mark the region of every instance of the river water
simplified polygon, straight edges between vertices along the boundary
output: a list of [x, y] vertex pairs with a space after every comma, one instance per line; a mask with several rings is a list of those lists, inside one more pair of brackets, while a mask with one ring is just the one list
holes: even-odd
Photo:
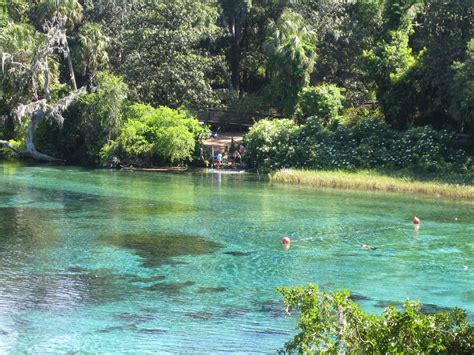
[[[64, 167], [27, 166], [0, 162], [0, 353], [42, 352], [276, 352], [295, 334], [296, 315], [285, 315], [281, 298], [276, 290], [278, 286], [301, 285], [311, 282], [326, 290], [349, 289], [366, 311], [381, 313], [386, 305], [400, 303], [408, 298], [422, 300], [428, 312], [459, 306], [467, 310], [471, 318], [474, 311], [474, 203], [408, 195], [342, 191], [275, 185], [252, 174], [226, 175], [199, 173], [169, 174], [92, 170]], [[419, 234], [415, 233], [411, 220], [416, 213], [423, 220]], [[294, 241], [288, 252], [282, 249], [280, 240], [286, 234]], [[365, 243], [376, 246], [376, 251], [360, 248]]]

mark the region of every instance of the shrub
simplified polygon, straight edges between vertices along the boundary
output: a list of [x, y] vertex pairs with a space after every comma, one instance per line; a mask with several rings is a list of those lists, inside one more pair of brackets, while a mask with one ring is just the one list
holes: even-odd
[[363, 107], [356, 107], [352, 106], [343, 110], [341, 120], [344, 124], [349, 126], [357, 124], [360, 121], [369, 117], [381, 119], [379, 120], [384, 121], [384, 116], [380, 109], [380, 108], [371, 109]]
[[117, 158], [121, 161], [138, 165], [148, 165], [179, 164], [189, 162], [192, 158], [196, 145], [208, 132], [207, 127], [202, 127], [196, 119], [185, 113], [163, 106], [156, 108], [146, 105], [136, 104], [129, 107], [124, 114], [129, 118], [119, 133], [117, 139], [104, 146], [101, 152], [102, 162], [107, 163]]
[[246, 158], [250, 161], [251, 165], [259, 170], [268, 171], [286, 167], [294, 166], [296, 139], [298, 135], [299, 127], [293, 120], [287, 119], [272, 120], [266, 119], [258, 122], [252, 127], [245, 137], [244, 143], [247, 148]]
[[406, 301], [404, 305], [405, 309], [402, 313], [394, 307], [386, 307], [383, 315], [366, 314], [357, 304], [350, 300], [350, 295], [348, 291], [331, 293], [320, 291], [316, 285], [310, 285], [306, 288], [299, 287], [278, 289], [282, 294], [288, 310], [295, 309], [300, 311], [298, 326], [300, 331], [294, 338], [285, 345], [285, 350], [290, 353], [296, 351], [300, 353], [327, 353], [334, 354], [338, 353], [399, 354], [405, 353], [418, 354], [436, 353], [457, 354], [472, 354], [474, 350], [474, 328], [470, 325], [465, 311], [458, 309], [447, 312], [425, 315], [420, 312], [421, 304], [411, 301]]
[[342, 93], [342, 89], [333, 84], [325, 84], [327, 83], [318, 86], [305, 88], [299, 93], [297, 103], [296, 116], [300, 121], [304, 122], [307, 117], [314, 116], [319, 118], [322, 123], [326, 125], [339, 119], [339, 114], [343, 107], [344, 96]]
[[[70, 163], [93, 166], [100, 163], [99, 153], [103, 146], [115, 138], [122, 124], [122, 112], [125, 106], [128, 89], [122, 78], [106, 72], [98, 72], [96, 80], [97, 88], [96, 92], [83, 95], [77, 102], [73, 104], [65, 114], [65, 123], [61, 126], [53, 119], [44, 120], [40, 124], [36, 132], [35, 140], [38, 150], [58, 158], [65, 159]], [[52, 89], [53, 100], [64, 96], [68, 89], [66, 85], [55, 85]]]
[[368, 117], [351, 126], [340, 124], [334, 124], [328, 127], [323, 125], [317, 116], [307, 118], [306, 124], [300, 126], [287, 122], [282, 123], [262, 121], [253, 127], [247, 136], [248, 146], [248, 156], [251, 162], [257, 169], [266, 171], [289, 167], [298, 168], [327, 169], [342, 169], [351, 170], [361, 168], [367, 169], [382, 168], [412, 169], [418, 172], [438, 172], [450, 170], [461, 171], [471, 168], [472, 162], [463, 150], [457, 149], [453, 134], [446, 131], [436, 131], [428, 127], [412, 128], [404, 132], [394, 130], [378, 118]]

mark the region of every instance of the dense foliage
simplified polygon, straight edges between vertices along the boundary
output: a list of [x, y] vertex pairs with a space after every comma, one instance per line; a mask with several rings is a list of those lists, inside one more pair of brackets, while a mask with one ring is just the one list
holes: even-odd
[[281, 100], [283, 109], [286, 114], [292, 114], [295, 109], [298, 93], [309, 83], [309, 79], [314, 67], [316, 58], [316, 34], [305, 22], [303, 16], [290, 10], [285, 10], [277, 21], [269, 23], [268, 36], [264, 44], [269, 58], [269, 69], [272, 74], [272, 91], [277, 100]]
[[205, 127], [201, 126], [195, 118], [167, 107], [154, 108], [150, 106], [136, 104], [128, 108], [126, 113], [128, 119], [121, 129], [115, 141], [111, 141], [102, 149], [101, 154], [103, 161], [108, 163], [121, 162], [142, 166], [151, 165], [179, 164], [191, 161], [195, 150], [196, 146], [209, 132]]
[[426, 172], [449, 170], [465, 171], [472, 168], [473, 162], [463, 150], [456, 147], [454, 135], [447, 131], [437, 131], [427, 127], [416, 127], [403, 131], [397, 131], [377, 118], [367, 117], [352, 125], [345, 125], [337, 122], [328, 126], [323, 125], [318, 115], [308, 118], [305, 124], [299, 125], [291, 120], [263, 120], [254, 125], [246, 136], [247, 153], [250, 160], [258, 170], [267, 171], [293, 167], [299, 168], [328, 169], [384, 168], [411, 169]]
[[421, 314], [421, 304], [409, 300], [404, 303], [404, 311], [398, 310], [394, 307], [386, 307], [383, 315], [367, 314], [356, 303], [351, 301], [349, 292], [323, 292], [314, 285], [310, 285], [306, 288], [299, 287], [279, 289], [283, 296], [289, 311], [296, 310], [300, 312], [299, 316], [298, 327], [300, 331], [285, 347], [287, 352], [312, 353], [374, 353], [378, 354], [393, 353], [402, 353], [423, 354], [434, 353], [457, 354], [471, 354], [474, 350], [474, 328], [470, 325], [465, 311], [460, 309], [432, 314]]
[[333, 84], [324, 84], [314, 87], [307, 87], [300, 91], [297, 102], [296, 116], [301, 120], [314, 116], [318, 117], [320, 121], [326, 125], [335, 122], [338, 118], [343, 106], [344, 97], [340, 88]]
[[206, 107], [218, 104], [217, 93], [211, 87], [213, 80], [211, 76], [215, 67], [223, 60], [217, 55], [211, 55], [210, 50], [211, 43], [220, 33], [216, 23], [218, 14], [217, 9], [211, 2], [187, 0], [162, 0], [164, 1], [139, 2], [117, 33], [111, 33], [112, 36], [121, 36], [121, 54], [120, 62], [117, 68], [118, 72], [124, 75], [131, 88], [132, 98], [155, 105], [167, 105], [175, 108], [184, 105], [191, 107]]
[[[338, 145], [354, 148], [352, 141], [342, 142], [352, 128], [337, 127], [341, 120], [354, 123], [359, 121], [368, 106], [375, 110], [379, 118], [392, 128], [409, 131], [408, 136], [422, 132], [415, 128], [426, 126], [470, 135], [474, 134], [473, 105], [473, 69], [474, 5], [472, 1], [376, 0], [339, 1], [299, 0], [248, 1], [134, 0], [12, 0], [0, 2], [0, 51], [2, 58], [0, 77], [0, 143], [9, 147], [9, 141], [24, 142], [30, 153], [38, 153], [30, 136], [34, 134], [38, 149], [70, 162], [96, 164], [103, 145], [115, 140], [124, 122], [120, 120], [124, 102], [115, 95], [108, 95], [101, 72], [107, 71], [121, 97], [139, 103], [198, 111], [209, 107], [237, 111], [236, 117], [244, 117], [243, 112], [259, 111], [272, 112], [294, 119], [305, 127], [297, 127], [300, 153], [286, 148], [298, 166], [329, 166], [321, 157]], [[372, 165], [355, 157], [352, 162], [341, 158], [332, 165], [353, 167]], [[376, 149], [381, 165], [398, 160], [397, 156], [390, 158]], [[28, 121], [36, 115], [38, 132], [29, 133]], [[385, 146], [396, 149], [389, 136]], [[21, 120], [17, 116], [19, 106], [23, 108]], [[327, 141], [330, 146], [313, 148]], [[385, 125], [378, 140], [384, 140]], [[431, 162], [452, 161], [446, 157]], [[358, 149], [372, 146], [364, 142]], [[390, 131], [397, 137], [405, 134]], [[301, 155], [310, 157], [303, 163]], [[289, 165], [284, 160], [278, 165]]]

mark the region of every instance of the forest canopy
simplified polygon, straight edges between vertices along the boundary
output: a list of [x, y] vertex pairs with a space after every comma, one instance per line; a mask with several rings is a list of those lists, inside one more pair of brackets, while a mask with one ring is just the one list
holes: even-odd
[[[124, 118], [132, 105], [139, 103], [153, 106], [159, 110], [186, 108], [188, 113], [209, 109], [239, 109], [275, 113], [303, 124], [308, 117], [319, 116], [320, 121], [356, 121], [368, 115], [358, 113], [368, 109], [393, 129], [404, 130], [423, 125], [472, 135], [474, 131], [473, 36], [474, 6], [470, 0], [364, 0], [342, 1], [302, 0], [93, 0], [2, 0], [0, 4], [0, 53], [3, 61], [0, 76], [0, 144], [26, 156], [48, 160], [60, 159], [82, 164], [97, 164], [100, 160], [100, 151], [114, 142], [133, 124]], [[327, 111], [333, 103], [337, 111]]]

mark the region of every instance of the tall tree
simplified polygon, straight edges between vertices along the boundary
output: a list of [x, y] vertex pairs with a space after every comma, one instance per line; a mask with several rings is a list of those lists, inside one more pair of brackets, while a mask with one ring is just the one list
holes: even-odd
[[458, 124], [451, 119], [448, 108], [451, 95], [450, 90], [455, 74], [453, 63], [466, 61], [467, 45], [470, 39], [474, 37], [474, 1], [456, 0], [448, 1], [427, 1], [424, 10], [420, 15], [417, 22], [419, 24], [413, 37], [413, 45], [416, 50], [426, 49], [422, 59], [423, 65], [423, 71], [419, 82], [421, 91], [419, 107], [424, 122], [432, 124], [439, 128]]
[[273, 84], [276, 90], [276, 94], [282, 101], [283, 111], [288, 115], [292, 115], [294, 111], [298, 94], [303, 87], [309, 83], [309, 79], [314, 67], [316, 60], [316, 33], [310, 28], [306, 24], [302, 16], [292, 11], [287, 9], [276, 22], [271, 22], [268, 28], [268, 36], [265, 45], [269, 58], [269, 67], [271, 71]]
[[212, 2], [198, 2], [190, 0], [164, 0], [159, 2], [143, 2], [136, 7], [135, 11], [123, 29], [123, 48], [121, 62], [118, 71], [123, 75], [130, 88], [132, 98], [156, 105], [167, 105], [173, 107], [177, 107], [183, 104], [192, 107], [199, 107], [213, 105], [219, 101], [211, 86], [210, 74], [215, 66], [222, 59], [211, 55], [208, 47], [219, 33], [216, 23], [218, 6]]
[[346, 97], [350, 103], [357, 106], [373, 99], [372, 79], [367, 77], [362, 64], [363, 52], [374, 48], [379, 39], [383, 24], [383, 0], [359, 0], [355, 2], [307, 2], [312, 5], [309, 10], [303, 8], [301, 13], [310, 13], [311, 19], [319, 17], [317, 29], [319, 40], [317, 49], [318, 53], [318, 60], [312, 76], [312, 83], [331, 82], [346, 89]]
[[125, 45], [129, 41], [128, 37], [129, 33], [124, 31], [128, 22], [143, 6], [144, 0], [84, 0], [84, 18], [86, 23], [92, 22], [101, 26], [101, 30], [108, 39], [108, 52], [111, 65], [117, 68], [121, 66], [123, 62]]
[[227, 27], [230, 39], [230, 48], [228, 56], [230, 65], [232, 89], [238, 94], [240, 90], [242, 49], [242, 44], [244, 33], [244, 29], [252, 4], [252, 0], [220, 0], [219, 2], [222, 8], [222, 12], [225, 26]]
[[460, 122], [462, 126], [462, 130], [469, 131], [469, 128], [474, 130], [474, 38], [468, 42], [467, 57], [464, 62], [454, 62], [453, 68], [455, 72], [453, 81], [451, 85], [449, 112], [455, 120]]
[[364, 51], [365, 68], [369, 77], [373, 80], [378, 100], [389, 123], [398, 128], [405, 128], [409, 125], [413, 124], [417, 116], [417, 100], [419, 96], [418, 87], [416, 83], [420, 68], [420, 59], [423, 52], [415, 53], [410, 45], [410, 39], [414, 32], [414, 21], [423, 7], [415, 2], [417, 1], [387, 0], [383, 10], [383, 24], [375, 46], [370, 49]]
[[86, 23], [79, 29], [78, 40], [79, 45], [77, 49], [78, 65], [83, 77], [85, 77], [87, 85], [91, 85], [94, 77], [98, 70], [107, 68], [109, 60], [107, 51], [108, 39], [102, 32], [100, 24]]
[[[20, 122], [29, 119], [29, 123], [25, 141], [25, 148], [20, 148], [6, 140], [0, 140], [0, 144], [15, 151], [21, 155], [44, 161], [54, 161], [58, 159], [42, 153], [37, 150], [34, 141], [36, 129], [45, 118], [51, 117], [62, 123], [64, 119], [62, 113], [80, 96], [85, 92], [85, 88], [77, 89], [70, 51], [66, 33], [68, 29], [74, 28], [75, 22], [79, 21], [82, 14], [82, 8], [76, 0], [43, 0], [37, 5], [39, 18], [42, 22], [44, 40], [39, 42], [36, 48], [31, 65], [14, 60], [17, 53], [4, 53], [2, 63], [5, 64], [5, 58], [8, 58], [9, 72], [16, 76], [15, 70], [25, 73], [31, 83], [32, 98], [24, 97], [30, 103], [20, 103], [15, 111], [16, 119]], [[52, 76], [50, 63], [51, 58], [61, 54], [67, 61], [67, 67], [72, 93], [53, 101], [51, 94], [51, 86]], [[38, 84], [42, 84], [42, 91], [39, 90]], [[2, 69], [6, 70], [3, 64]]]

